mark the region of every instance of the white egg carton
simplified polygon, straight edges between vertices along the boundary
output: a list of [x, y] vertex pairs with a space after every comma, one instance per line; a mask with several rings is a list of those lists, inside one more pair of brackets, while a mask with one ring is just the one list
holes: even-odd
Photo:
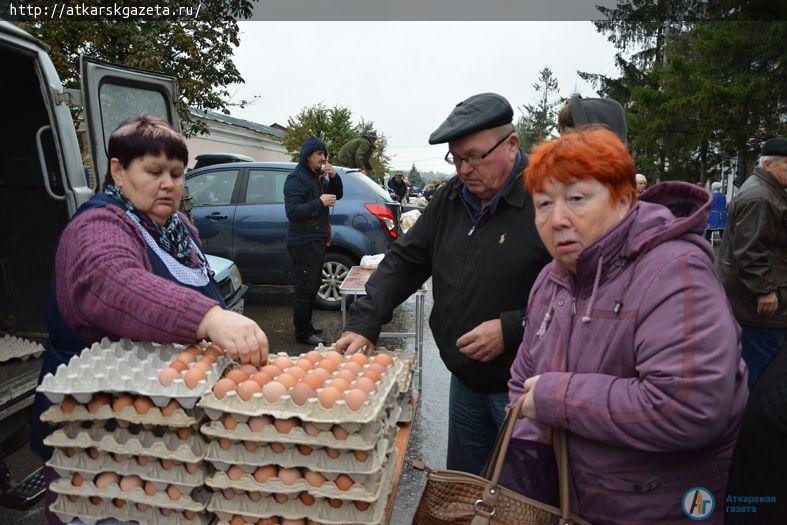
[[4, 335], [0, 340], [0, 363], [14, 359], [18, 359], [25, 361], [30, 358], [38, 358], [42, 356], [45, 350], [44, 346], [38, 343], [8, 335]]
[[86, 525], [93, 525], [102, 520], [112, 518], [125, 522], [134, 521], [142, 525], [207, 525], [213, 521], [213, 515], [207, 512], [200, 512], [192, 519], [187, 519], [182, 512], [172, 512], [169, 516], [165, 516], [156, 508], [152, 507], [145, 511], [141, 511], [132, 504], [127, 504], [121, 508], [116, 508], [110, 500], [104, 500], [97, 505], [91, 504], [87, 498], [80, 498], [73, 502], [69, 501], [67, 497], [60, 495], [48, 509], [54, 513], [63, 521], [67, 523], [76, 517]]
[[112, 432], [100, 427], [85, 429], [72, 425], [68, 425], [63, 428], [57, 430], [44, 439], [44, 444], [51, 447], [60, 448], [70, 447], [83, 449], [94, 447], [103, 452], [125, 455], [138, 456], [146, 456], [190, 463], [199, 462], [204, 458], [207, 446], [202, 437], [196, 431], [185, 440], [181, 439], [173, 432], [167, 433], [162, 437], [158, 437], [148, 430], [142, 430], [137, 434], [133, 434], [126, 429], [119, 428]]
[[368, 423], [380, 419], [382, 410], [399, 394], [397, 381], [404, 368], [401, 362], [395, 361], [377, 384], [377, 390], [369, 396], [369, 400], [356, 411], [351, 411], [342, 398], [331, 409], [324, 409], [317, 398], [311, 398], [302, 406], [297, 405], [288, 394], [283, 396], [275, 403], [268, 402], [259, 391], [249, 401], [243, 401], [236, 392], [229, 392], [220, 401], [211, 390], [201, 398], [198, 405], [203, 408], [210, 419], [217, 420], [227, 413], [251, 416], [267, 415], [283, 419], [296, 417], [304, 421], [332, 423]]
[[256, 519], [278, 516], [288, 519], [310, 519], [328, 525], [376, 525], [381, 523], [384, 518], [388, 497], [392, 489], [393, 476], [396, 456], [395, 451], [390, 457], [377, 493], [377, 497], [369, 508], [362, 512], [347, 500], [340, 508], [331, 507], [325, 498], [317, 499], [313, 505], [307, 506], [294, 495], [285, 503], [279, 503], [270, 496], [265, 496], [256, 503], [244, 493], [236, 495], [228, 501], [221, 493], [215, 493], [207, 506], [208, 511], [214, 512], [222, 521], [227, 522], [235, 515]]
[[200, 512], [205, 510], [207, 501], [210, 497], [207, 491], [190, 487], [188, 493], [183, 493], [177, 501], [170, 499], [166, 492], [167, 484], [163, 485], [163, 490], [157, 487], [157, 493], [152, 496], [147, 495], [141, 486], [127, 491], [121, 490], [118, 484], [111, 484], [100, 490], [91, 479], [86, 479], [80, 487], [74, 486], [69, 478], [60, 478], [50, 483], [49, 490], [57, 494], [84, 497], [96, 496], [108, 499], [118, 498], [135, 503], [142, 503], [153, 507], [184, 511]]
[[[350, 433], [344, 440], [336, 438], [330, 430], [334, 425], [330, 423], [315, 423], [320, 432], [315, 436], [308, 435], [302, 426], [295, 427], [288, 434], [283, 434], [277, 431], [273, 424], [268, 425], [260, 432], [253, 432], [246, 423], [239, 423], [234, 430], [228, 430], [221, 421], [212, 421], [202, 426], [200, 430], [203, 435], [213, 438], [227, 438], [234, 441], [250, 441], [260, 443], [278, 442], [327, 447], [344, 450], [369, 450], [374, 448], [376, 443], [387, 430], [398, 421], [401, 409], [397, 402], [384, 411], [382, 420], [353, 426], [356, 430], [352, 432], [349, 425], [340, 424]], [[245, 421], [249, 418], [245, 416], [238, 416]]]
[[118, 462], [108, 454], [101, 453], [97, 459], [92, 458], [84, 451], [76, 450], [72, 457], [68, 457], [63, 449], [55, 449], [51, 458], [45, 465], [52, 467], [61, 477], [68, 477], [77, 472], [91, 478], [102, 472], [112, 471], [121, 476], [130, 475], [136, 475], [146, 481], [150, 481], [154, 484], [174, 485], [182, 492], [203, 485], [207, 475], [207, 466], [204, 462], [198, 464], [196, 472], [190, 473], [183, 464], [176, 464], [168, 469], [164, 468], [159, 460], [150, 458], [148, 463], [143, 466], [139, 464], [135, 458], [128, 456]]
[[159, 373], [186, 348], [182, 345], [135, 342], [125, 339], [113, 343], [105, 338], [81, 352], [79, 356], [72, 357], [68, 364], [60, 364], [55, 374], [46, 374], [36, 391], [44, 393], [51, 402], [59, 404], [66, 395], [71, 395], [80, 403], [86, 404], [94, 393], [103, 392], [115, 394], [128, 393], [150, 397], [156, 406], [163, 407], [173, 398], [177, 399], [184, 408], [191, 409], [203, 393], [208, 392], [221, 376], [225, 367], [232, 362], [230, 358], [222, 355], [208, 370], [206, 380], [200, 381], [194, 389], [187, 388], [182, 378], [175, 379], [170, 387], [163, 387], [158, 380]]
[[196, 426], [205, 414], [199, 408], [186, 409], [176, 409], [170, 417], [162, 416], [160, 407], [154, 406], [144, 415], [140, 415], [133, 406], [128, 406], [119, 412], [115, 412], [110, 405], [102, 405], [92, 414], [85, 405], [80, 404], [75, 407], [71, 413], [64, 413], [59, 405], [53, 405], [40, 416], [42, 421], [54, 423], [90, 421], [103, 421], [113, 419], [130, 423], [157, 426], [165, 426], [173, 428]]

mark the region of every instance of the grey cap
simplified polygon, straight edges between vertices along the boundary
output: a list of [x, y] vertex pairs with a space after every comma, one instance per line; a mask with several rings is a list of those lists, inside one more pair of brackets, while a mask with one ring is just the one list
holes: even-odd
[[580, 96], [575, 96], [568, 100], [568, 105], [572, 120], [576, 129], [593, 124], [599, 124], [605, 126], [617, 134], [624, 144], [627, 144], [627, 126], [624, 109], [619, 102], [608, 98], [583, 98]]
[[429, 136], [429, 144], [436, 144], [444, 143], [459, 139], [476, 132], [511, 123], [513, 119], [513, 109], [507, 100], [500, 95], [493, 93], [483, 93], [472, 96], [458, 104], [439, 127]]

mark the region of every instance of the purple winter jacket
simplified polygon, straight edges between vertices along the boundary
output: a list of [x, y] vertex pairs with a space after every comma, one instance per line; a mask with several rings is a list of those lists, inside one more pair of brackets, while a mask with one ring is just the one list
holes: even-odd
[[568, 429], [572, 482], [572, 510], [594, 524], [648, 524], [691, 523], [682, 511], [681, 498], [689, 489], [700, 485], [714, 492], [715, 510], [705, 523], [722, 523], [728, 471], [747, 395], [745, 363], [741, 360], [740, 332], [714, 268], [710, 244], [702, 237], [711, 201], [706, 191], [686, 183], [666, 182], [647, 190], [619, 224], [581, 252], [574, 277], [555, 260], [544, 268], [533, 287], [526, 315], [525, 330], [509, 383], [511, 403], [521, 396], [526, 378], [541, 375], [533, 393], [538, 421], [520, 420], [514, 437], [546, 443], [548, 427]]

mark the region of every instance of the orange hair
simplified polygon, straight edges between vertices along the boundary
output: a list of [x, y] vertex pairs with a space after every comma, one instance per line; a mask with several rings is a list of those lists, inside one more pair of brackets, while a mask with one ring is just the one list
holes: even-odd
[[625, 146], [614, 132], [600, 126], [588, 126], [580, 130], [567, 132], [557, 139], [537, 145], [531, 152], [525, 174], [525, 184], [531, 194], [542, 190], [547, 180], [569, 184], [579, 180], [596, 179], [609, 188], [611, 204], [616, 206], [625, 195], [631, 196], [632, 203], [636, 201], [635, 168], [633, 159]]

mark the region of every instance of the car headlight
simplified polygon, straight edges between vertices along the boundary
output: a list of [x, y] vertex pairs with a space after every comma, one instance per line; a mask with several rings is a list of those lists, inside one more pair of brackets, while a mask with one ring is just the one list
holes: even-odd
[[238, 268], [234, 263], [229, 270], [229, 276], [231, 280], [233, 286], [233, 290], [237, 290], [241, 287], [242, 283], [242, 277]]

